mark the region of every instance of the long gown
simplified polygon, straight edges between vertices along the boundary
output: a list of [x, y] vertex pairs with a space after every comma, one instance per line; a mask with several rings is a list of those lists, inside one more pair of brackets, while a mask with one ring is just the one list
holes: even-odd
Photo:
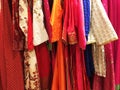
[[[89, 87], [89, 83], [87, 79], [86, 74], [84, 62], [84, 52], [83, 54], [86, 45], [86, 41], [84, 27], [84, 19], [83, 14], [79, 14], [84, 12], [83, 11], [82, 1], [78, 0], [79, 1], [75, 0], [65, 0], [64, 3], [64, 17], [63, 15], [64, 20], [62, 38], [64, 40], [66, 45], [65, 46], [65, 52], [64, 52], [65, 54], [64, 59], [65, 57], [66, 73], [66, 82], [67, 90], [87, 90], [91, 89]], [[78, 39], [77, 37], [78, 35]]]
[[12, 44], [13, 44], [12, 41], [12, 34], [13, 36], [12, 27], [12, 22], [11, 18], [10, 9], [8, 5], [8, 1], [10, 0], [1, 0], [0, 7], [1, 5], [0, 20], [0, 28], [1, 26], [0, 31], [0, 75], [1, 81], [0, 90], [24, 90], [24, 87], [23, 72], [22, 64], [23, 60], [21, 54], [21, 52], [19, 51], [13, 51]]
[[119, 71], [120, 67], [120, 64], [119, 66], [120, 62], [120, 27], [119, 23], [120, 19], [120, 9], [119, 11], [120, 5], [120, 0], [108, 0], [109, 2], [108, 1], [109, 9], [109, 15], [112, 23], [119, 38], [118, 40], [113, 43], [113, 51], [114, 61], [115, 65], [114, 63], [115, 73], [115, 78], [116, 90], [119, 90], [120, 88], [120, 69]]
[[55, 63], [53, 73], [53, 78], [51, 90], [66, 90], [65, 77], [65, 73], [64, 69], [65, 71], [64, 60], [63, 49], [62, 36], [61, 38], [62, 30], [62, 20], [63, 10], [61, 4], [61, 0], [54, 0], [53, 3], [52, 12], [50, 21], [52, 28], [52, 42], [56, 42], [57, 40], [57, 51], [55, 56], [54, 57], [54, 61]]
[[[95, 80], [94, 85], [94, 89], [97, 90], [115, 90], [115, 77], [114, 72], [114, 68], [113, 64], [114, 66], [113, 55], [112, 44], [111, 43], [106, 45], [105, 46], [105, 55], [106, 59], [105, 57], [106, 61], [106, 71], [107, 69], [106, 73], [106, 77], [105, 78], [96, 76], [95, 77], [94, 82]], [[108, 15], [111, 21], [112, 21], [113, 17], [112, 19], [112, 13], [111, 12], [113, 8], [112, 5], [112, 0], [102, 0], [103, 5], [106, 11], [106, 12]]]
[[[113, 28], [114, 27], [116, 32], [118, 36], [119, 38], [120, 36], [120, 32], [119, 28], [120, 28], [119, 22], [120, 18], [120, 12], [118, 8], [120, 8], [120, 1], [118, 0], [102, 0], [104, 6], [107, 12], [112, 24], [113, 24]], [[111, 52], [111, 56], [113, 54], [114, 67], [115, 71], [115, 78], [116, 90], [119, 90], [120, 88], [120, 73], [119, 69], [120, 69], [119, 63], [120, 59], [119, 61], [120, 55], [119, 57], [120, 45], [119, 47], [120, 43], [120, 39], [118, 39], [118, 40], [112, 43], [112, 47], [111, 45], [107, 46], [105, 46], [109, 48], [110, 46]]]

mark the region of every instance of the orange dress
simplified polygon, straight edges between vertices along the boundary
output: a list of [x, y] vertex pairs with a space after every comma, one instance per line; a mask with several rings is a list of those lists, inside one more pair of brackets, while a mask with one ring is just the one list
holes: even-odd
[[58, 41], [57, 52], [55, 60], [55, 64], [53, 77], [52, 88], [51, 90], [66, 90], [66, 85], [65, 72], [65, 65], [63, 51], [63, 47], [62, 40], [60, 40]]
[[57, 44], [57, 52], [55, 58], [55, 65], [53, 73], [53, 78], [51, 90], [66, 90], [65, 77], [65, 73], [64, 58], [63, 51], [62, 36], [62, 20], [63, 10], [61, 6], [61, 0], [54, 0], [53, 5], [52, 11], [51, 18], [50, 22], [52, 27], [52, 42], [54, 42], [58, 41]]

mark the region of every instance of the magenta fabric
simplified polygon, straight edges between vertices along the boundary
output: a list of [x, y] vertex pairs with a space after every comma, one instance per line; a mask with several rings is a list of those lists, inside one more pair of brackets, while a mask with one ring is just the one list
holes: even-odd
[[[114, 69], [113, 50], [112, 44], [111, 43], [106, 45], [105, 46], [105, 52], [106, 66], [106, 71], [107, 69], [106, 73], [106, 77], [104, 78], [105, 77], [100, 77], [96, 75], [94, 77], [93, 90], [115, 90], [115, 80]], [[111, 20], [112, 18], [113, 20], [112, 16], [113, 12], [112, 14], [113, 9], [112, 11], [113, 8], [112, 5], [112, 1], [110, 0], [102, 0], [102, 2], [106, 11], [106, 12]]]
[[50, 24], [50, 8], [48, 0], [43, 0], [43, 6], [44, 10], [43, 8], [45, 19], [45, 25], [49, 38], [50, 43], [51, 42], [52, 32], [52, 28]]
[[106, 61], [106, 71], [107, 69], [106, 73], [106, 77], [104, 78], [105, 77], [100, 77], [96, 75], [94, 77], [93, 90], [115, 90], [115, 82], [114, 71], [114, 67], [113, 56], [111, 52], [112, 51], [111, 44], [109, 44], [105, 46], [105, 53], [106, 59], [105, 57]]
[[120, 18], [120, 9], [119, 11], [120, 7], [120, 0], [112, 0], [113, 2], [112, 1], [113, 8], [112, 13], [112, 17], [111, 17], [113, 25], [117, 34], [119, 39], [113, 43], [113, 47], [114, 53], [113, 51], [114, 55], [115, 67], [115, 79], [116, 85], [120, 84], [120, 22], [119, 24]]
[[120, 0], [102, 0], [102, 2], [103, 2], [105, 7], [107, 7], [108, 11], [107, 9], [108, 15], [113, 25], [113, 27], [114, 27], [119, 39], [116, 41], [112, 43], [112, 44], [113, 48], [112, 46], [113, 52], [114, 65], [115, 73], [115, 81], [116, 85], [120, 84], [120, 27], [119, 23], [120, 19], [120, 9], [119, 11], [120, 5]]
[[[114, 67], [114, 63], [113, 50], [112, 43], [105, 45], [105, 54], [107, 66], [106, 65], [107, 70], [106, 68], [107, 72], [107, 74], [105, 84], [106, 82], [105, 88], [106, 86], [105, 90], [107, 89], [114, 90], [115, 90], [115, 78]], [[111, 12], [115, 9], [113, 9], [113, 4], [112, 6], [113, 1], [111, 0], [102, 0], [102, 2], [107, 14], [108, 14], [108, 16], [112, 23], [112, 19], [113, 13]], [[108, 82], [110, 83], [107, 83]]]

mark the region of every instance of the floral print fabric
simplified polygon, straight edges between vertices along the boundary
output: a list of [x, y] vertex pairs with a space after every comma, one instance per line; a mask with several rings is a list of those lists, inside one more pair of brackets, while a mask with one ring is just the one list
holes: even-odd
[[[25, 78], [25, 89], [28, 90], [39, 90], [41, 89], [40, 84], [40, 80], [38, 70], [38, 68], [36, 54], [34, 48], [32, 50], [28, 50], [28, 44], [27, 46], [29, 32], [28, 31], [29, 27], [28, 23], [30, 19], [29, 19], [28, 4], [27, 0], [20, 0], [19, 3], [19, 15], [20, 19], [19, 24], [21, 29], [25, 35], [26, 39], [26, 44], [25, 49], [26, 49], [24, 53], [25, 58], [24, 62]], [[33, 0], [33, 34], [32, 32], [33, 36], [33, 45], [35, 45], [35, 46], [40, 44], [48, 40], [48, 36], [46, 30], [44, 26], [43, 19], [44, 18], [42, 10], [42, 0]], [[31, 16], [32, 18], [32, 15]]]
[[24, 63], [25, 78], [25, 89], [28, 90], [41, 90], [40, 87], [40, 80], [38, 70], [37, 60], [36, 57], [35, 50], [29, 51], [26, 50], [24, 53], [25, 58]]
[[44, 23], [44, 17], [42, 9], [42, 0], [33, 0], [33, 43], [35, 46], [40, 44], [48, 40], [48, 35], [45, 28]]

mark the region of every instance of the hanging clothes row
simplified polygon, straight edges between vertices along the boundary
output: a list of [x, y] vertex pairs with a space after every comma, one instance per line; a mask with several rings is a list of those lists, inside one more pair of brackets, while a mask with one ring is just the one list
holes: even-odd
[[[112, 50], [112, 46], [111, 42], [112, 42], [118, 39], [118, 37], [112, 25], [106, 12], [107, 12], [108, 8], [104, 7], [101, 0], [0, 0], [0, 34], [0, 90], [109, 90], [115, 90], [115, 80], [114, 71]], [[104, 4], [106, 0], [102, 0]]]

